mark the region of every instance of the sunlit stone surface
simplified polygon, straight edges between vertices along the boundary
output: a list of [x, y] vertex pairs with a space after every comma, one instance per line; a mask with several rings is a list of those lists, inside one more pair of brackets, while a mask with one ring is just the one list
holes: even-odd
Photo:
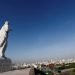
[[0, 75], [31, 75], [30, 72], [30, 68], [26, 69], [20, 70], [11, 71], [2, 73], [0, 73]]

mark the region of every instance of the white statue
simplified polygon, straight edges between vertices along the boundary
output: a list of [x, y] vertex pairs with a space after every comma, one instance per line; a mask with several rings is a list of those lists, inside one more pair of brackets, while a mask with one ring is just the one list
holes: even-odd
[[7, 46], [8, 42], [8, 38], [9, 28], [8, 22], [7, 20], [0, 30], [0, 58], [7, 58], [5, 57], [5, 53]]

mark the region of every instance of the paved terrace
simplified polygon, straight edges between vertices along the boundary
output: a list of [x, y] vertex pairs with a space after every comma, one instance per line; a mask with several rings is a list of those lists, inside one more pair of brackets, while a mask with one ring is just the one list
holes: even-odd
[[27, 69], [20, 70], [16, 70], [12, 71], [1, 73], [0, 74], [1, 75], [29, 75], [30, 71], [30, 68]]

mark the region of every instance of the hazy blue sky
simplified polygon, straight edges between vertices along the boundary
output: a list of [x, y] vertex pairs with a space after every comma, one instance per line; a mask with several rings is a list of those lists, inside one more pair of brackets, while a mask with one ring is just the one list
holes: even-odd
[[75, 0], [0, 0], [0, 27], [2, 26], [5, 20], [8, 20], [10, 25], [10, 29], [11, 27], [13, 31], [11, 32], [9, 36], [9, 40], [8, 47], [6, 52], [6, 56], [11, 58], [13, 61], [16, 60], [25, 60], [26, 62], [28, 61], [46, 59], [53, 58], [51, 59], [62, 58], [68, 58], [75, 57]]

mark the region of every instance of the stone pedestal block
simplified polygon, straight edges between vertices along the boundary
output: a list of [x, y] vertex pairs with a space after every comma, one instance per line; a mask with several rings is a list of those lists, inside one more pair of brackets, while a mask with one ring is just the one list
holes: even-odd
[[0, 57], [0, 72], [5, 72], [10, 71], [12, 67], [12, 63], [10, 59], [1, 59]]

